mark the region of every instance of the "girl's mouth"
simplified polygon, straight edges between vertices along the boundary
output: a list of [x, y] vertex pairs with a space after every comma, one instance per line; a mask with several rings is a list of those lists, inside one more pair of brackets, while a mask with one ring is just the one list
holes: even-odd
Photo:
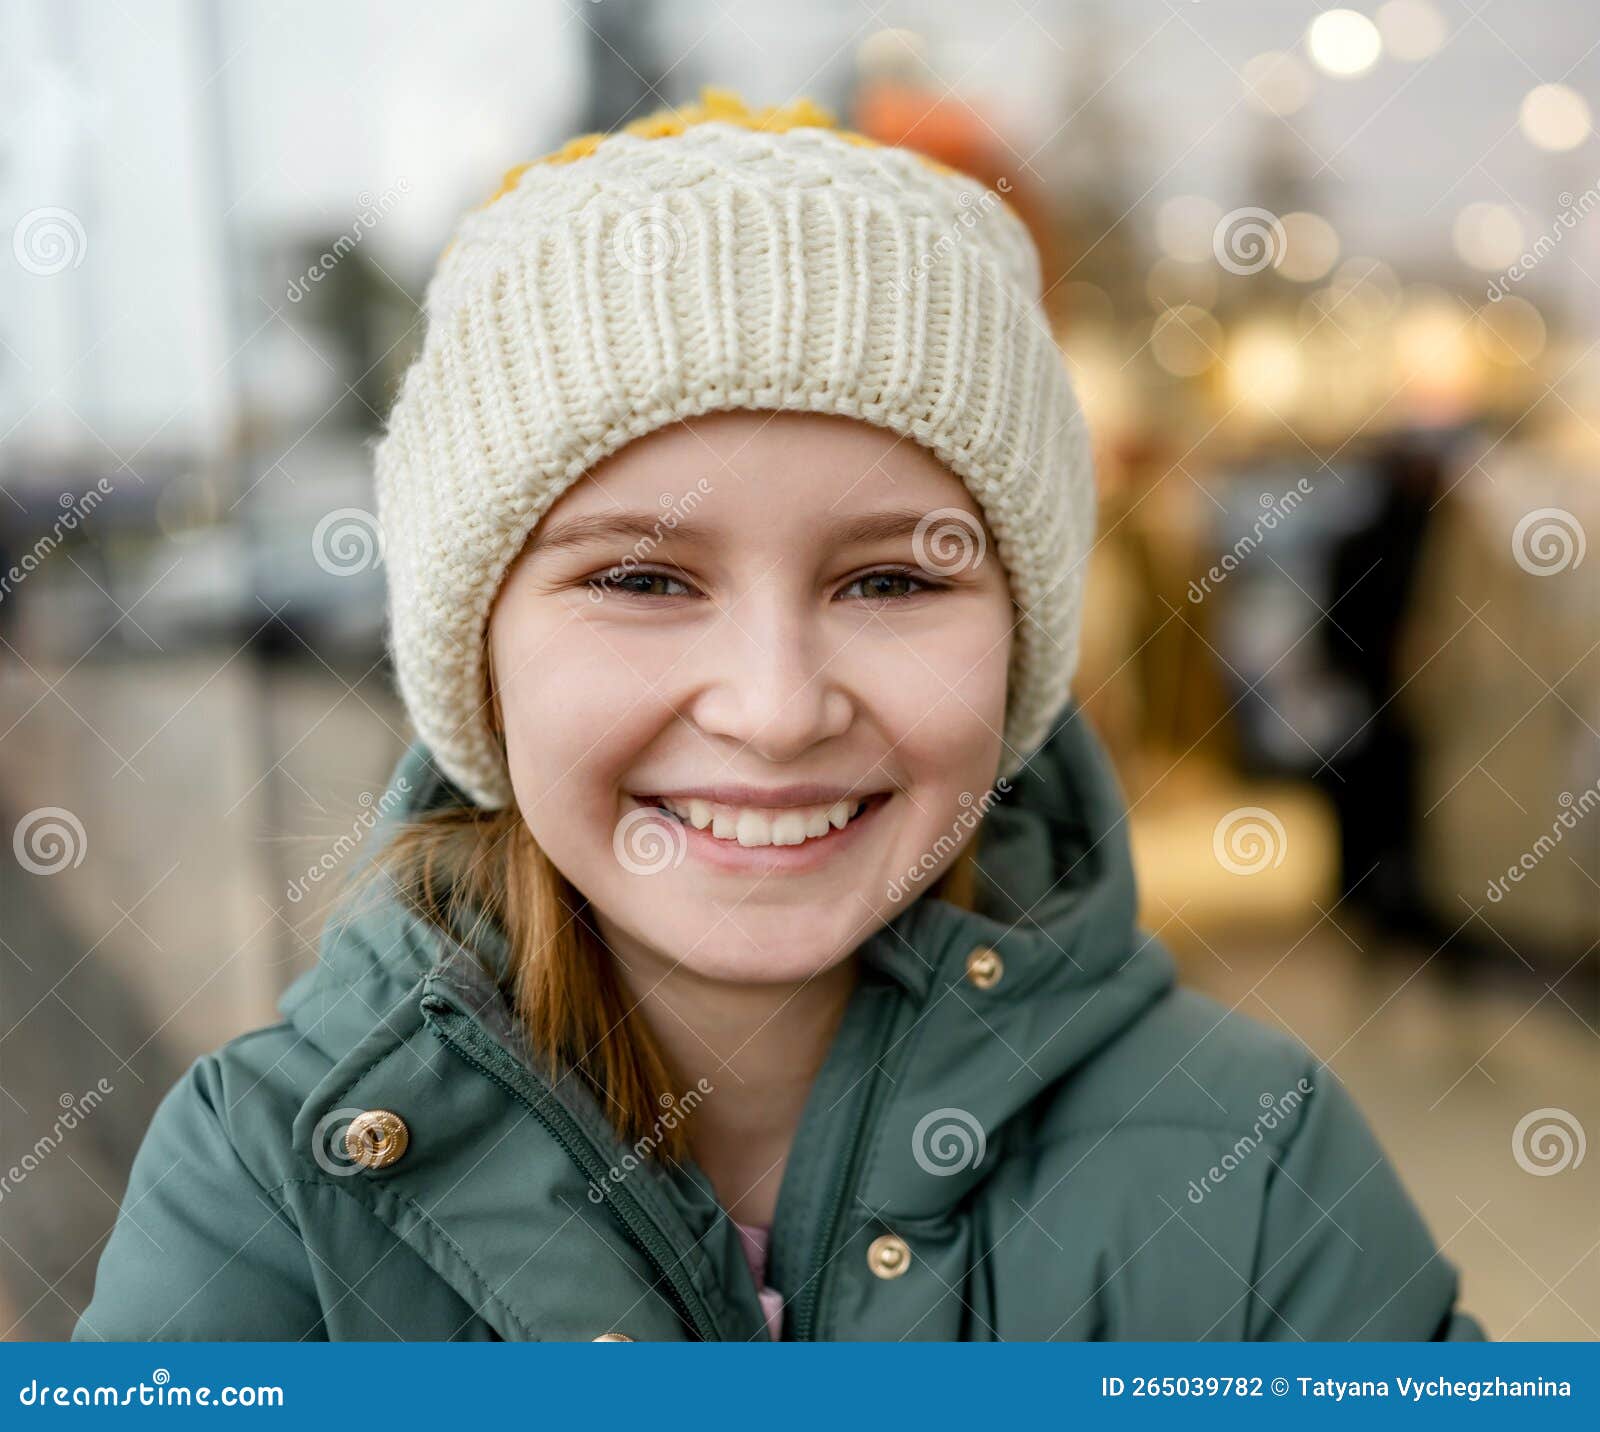
[[852, 844], [873, 824], [878, 812], [893, 795], [885, 790], [854, 801], [839, 802], [832, 806], [761, 809], [714, 806], [701, 800], [670, 801], [648, 794], [628, 797], [641, 808], [649, 809], [682, 833], [688, 851], [723, 869], [796, 871], [816, 866]]

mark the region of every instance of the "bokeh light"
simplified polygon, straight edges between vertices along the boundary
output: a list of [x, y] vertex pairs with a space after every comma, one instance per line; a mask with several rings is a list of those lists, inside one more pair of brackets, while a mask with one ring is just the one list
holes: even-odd
[[1366, 73], [1377, 62], [1382, 50], [1382, 36], [1373, 21], [1360, 13], [1349, 9], [1332, 9], [1319, 14], [1308, 29], [1305, 41], [1313, 63], [1327, 74], [1343, 78], [1353, 77]]
[[1592, 131], [1592, 117], [1588, 103], [1578, 92], [1563, 84], [1551, 83], [1537, 86], [1524, 97], [1519, 112], [1519, 125], [1524, 136], [1537, 147], [1549, 151], [1568, 151], [1582, 143]]

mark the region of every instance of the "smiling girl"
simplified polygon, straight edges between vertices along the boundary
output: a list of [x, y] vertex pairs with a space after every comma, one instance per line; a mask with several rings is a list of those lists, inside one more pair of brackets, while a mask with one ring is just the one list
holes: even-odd
[[202, 1058], [161, 1106], [138, 1158], [79, 1338], [724, 1339], [1440, 1338], [1482, 1335], [1455, 1307], [1456, 1279], [1335, 1076], [1292, 1040], [1176, 987], [1170, 955], [1138, 929], [1122, 798], [1098, 743], [1069, 697], [1095, 506], [1087, 434], [1041, 309], [1037, 253], [1016, 214], [959, 173], [842, 131], [807, 103], [758, 113], [711, 91], [703, 103], [522, 165], [461, 227], [428, 289], [429, 330], [376, 451], [395, 670], [418, 737], [391, 782], [406, 798], [371, 838], [376, 852], [324, 933], [320, 962], [283, 997], [283, 1020]]

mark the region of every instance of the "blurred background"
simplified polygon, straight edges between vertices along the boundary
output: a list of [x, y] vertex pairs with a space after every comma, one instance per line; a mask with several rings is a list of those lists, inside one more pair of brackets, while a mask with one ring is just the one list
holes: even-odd
[[994, 0], [988, 4], [600, 0], [355, 4], [2, 0], [0, 42], [0, 570], [0, 1174], [0, 1328], [13, 1339], [70, 1332], [152, 1107], [193, 1057], [274, 1016], [276, 996], [313, 958], [329, 885], [313, 876], [358, 845], [408, 732], [382, 652], [383, 582], [367, 447], [422, 336], [421, 290], [455, 220], [518, 162], [722, 85], [759, 107], [807, 94], [873, 137], [920, 148], [998, 188], [1028, 217], [1045, 259], [1046, 306], [1097, 439], [1101, 509], [1078, 694], [1113, 755], [1128, 796], [1145, 919], [1200, 988], [1303, 1039], [1355, 1092], [1464, 1280], [1464, 1302], [1499, 1339], [1600, 1338], [1600, 1113], [1600, 555], [1600, 269], [1600, 12], [1587, 0], [1395, 0], [1335, 10], [1304, 0]]

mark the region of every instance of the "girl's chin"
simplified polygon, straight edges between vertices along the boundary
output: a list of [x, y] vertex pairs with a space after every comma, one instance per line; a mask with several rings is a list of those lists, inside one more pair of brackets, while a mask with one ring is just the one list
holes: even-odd
[[[883, 920], [879, 903], [869, 907], [848, 896], [807, 905], [798, 903], [757, 905], [714, 899], [691, 911], [675, 897], [670, 904], [647, 897], [629, 909], [626, 925], [630, 932], [621, 948], [633, 951], [645, 984], [682, 975], [736, 984], [791, 984], [812, 980], [845, 961]], [[602, 934], [611, 922], [602, 922]]]
[[703, 979], [732, 984], [781, 985], [801, 983], [815, 979], [848, 958], [860, 941], [848, 942], [841, 948], [831, 944], [775, 949], [755, 930], [750, 930], [748, 942], [741, 936], [736, 946], [710, 949], [703, 943], [697, 945], [691, 938], [676, 949], [660, 951], [669, 969], [687, 972]]

